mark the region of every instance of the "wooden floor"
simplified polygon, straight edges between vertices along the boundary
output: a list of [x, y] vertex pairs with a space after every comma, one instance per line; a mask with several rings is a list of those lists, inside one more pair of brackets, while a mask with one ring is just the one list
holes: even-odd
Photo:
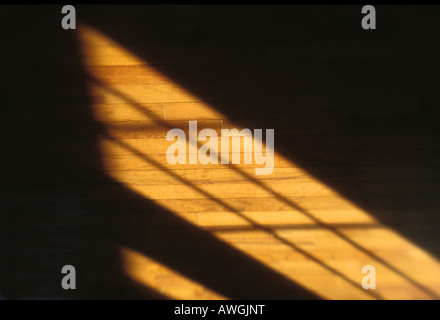
[[[440, 219], [439, 215], [440, 159], [438, 95], [439, 81], [438, 8], [379, 7], [378, 31], [365, 31], [360, 28], [360, 7], [275, 7], [207, 6], [79, 7], [77, 30], [54, 30], [53, 24], [59, 25], [59, 7], [38, 7], [42, 19], [35, 20], [34, 13], [15, 6], [2, 11], [1, 23], [9, 27], [18, 23], [13, 18], [24, 14], [29, 19], [14, 30], [1, 28], [3, 39], [10, 44], [1, 62], [5, 106], [2, 142], [4, 175], [1, 223], [0, 295], [9, 298], [274, 299], [438, 299], [440, 295]], [[271, 175], [255, 175], [256, 164], [239, 164], [169, 164], [166, 159], [168, 130], [179, 127], [187, 133], [189, 120], [198, 122], [198, 129], [211, 128], [219, 134], [225, 128], [275, 129], [275, 168]], [[79, 273], [76, 291], [63, 291], [59, 285], [62, 265], [73, 264]], [[374, 265], [377, 277], [376, 290], [362, 289], [362, 266]]]

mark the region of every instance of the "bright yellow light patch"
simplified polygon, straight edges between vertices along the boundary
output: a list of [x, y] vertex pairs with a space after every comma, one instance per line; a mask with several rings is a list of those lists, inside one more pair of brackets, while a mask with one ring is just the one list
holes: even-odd
[[121, 247], [120, 251], [123, 262], [123, 267], [126, 273], [131, 279], [157, 291], [162, 294], [173, 299], [186, 299], [191, 296], [192, 299], [209, 300], [209, 299], [222, 300], [226, 298], [212, 291], [200, 284], [193, 281], [153, 259], [150, 258], [136, 251], [129, 248]]
[[[322, 297], [330, 299], [426, 299], [440, 297], [440, 265], [437, 260], [398, 234], [382, 225], [374, 218], [280, 154], [275, 154], [275, 169], [272, 175], [254, 176], [254, 165], [171, 165], [167, 163], [165, 153], [170, 143], [164, 139], [169, 128], [188, 126], [188, 120], [212, 121], [204, 124], [218, 131], [227, 118], [132, 54], [98, 31], [82, 25], [79, 30], [82, 45], [84, 62], [91, 77], [90, 90], [95, 102], [94, 109], [96, 119], [107, 129], [108, 135], [101, 138], [100, 145], [107, 174], [122, 184], [171, 211], [178, 216], [211, 233], [225, 242]], [[200, 287], [194, 287], [189, 279], [156, 277], [150, 268], [170, 271], [151, 259], [125, 248], [126, 271], [140, 282], [180, 299], [200, 298]], [[362, 290], [363, 265], [372, 265], [376, 268], [377, 290]], [[210, 293], [204, 287], [205, 297], [220, 298], [216, 294]]]

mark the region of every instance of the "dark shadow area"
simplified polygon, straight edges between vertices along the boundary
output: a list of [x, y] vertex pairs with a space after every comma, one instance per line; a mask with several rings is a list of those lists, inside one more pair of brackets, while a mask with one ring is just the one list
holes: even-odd
[[[276, 272], [157, 205], [122, 186], [104, 173], [97, 143], [98, 136], [106, 134], [92, 116], [89, 95], [85, 85], [88, 80], [80, 66], [78, 47], [75, 31], [65, 31], [60, 28], [61, 6], [4, 7], [0, 14], [2, 40], [6, 44], [0, 61], [2, 94], [2, 176], [0, 228], [0, 295], [8, 299], [29, 298], [55, 298], [168, 299], [164, 295], [132, 281], [125, 275], [119, 254], [119, 246], [131, 248], [168, 266], [220, 294], [232, 299], [317, 299], [317, 296]], [[61, 269], [65, 264], [77, 267], [77, 290], [66, 291], [61, 288]]]
[[275, 129], [275, 149], [359, 206], [385, 224], [436, 256], [440, 256], [438, 201], [440, 194], [440, 157], [438, 95], [440, 65], [437, 61], [440, 53], [438, 16], [440, 11], [439, 7], [419, 6], [377, 6], [378, 29], [367, 31], [361, 28], [361, 6], [272, 6], [184, 6], [98, 7], [80, 6], [81, 19], [104, 33], [242, 127]]

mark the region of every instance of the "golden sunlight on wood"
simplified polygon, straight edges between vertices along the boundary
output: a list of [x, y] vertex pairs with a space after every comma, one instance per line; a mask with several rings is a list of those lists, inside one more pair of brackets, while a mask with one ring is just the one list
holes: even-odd
[[[210, 232], [220, 239], [320, 296], [329, 299], [430, 299], [440, 297], [440, 265], [437, 260], [395, 232], [382, 225], [374, 218], [280, 154], [275, 154], [275, 169], [271, 175], [255, 176], [255, 165], [195, 164], [168, 165], [165, 154], [171, 142], [165, 140], [166, 133], [173, 127], [188, 131], [188, 120], [198, 120], [198, 130], [212, 127], [219, 135], [222, 128], [241, 127], [230, 122], [225, 116], [202, 101], [100, 32], [87, 26], [81, 26], [78, 30], [80, 35], [84, 64], [91, 78], [89, 86], [92, 97], [95, 117], [106, 130], [100, 141], [102, 160], [107, 174], [117, 181], [195, 225]], [[178, 299], [216, 299], [221, 297], [171, 271], [172, 266], [164, 266], [127, 248], [123, 248], [127, 273], [140, 282]], [[377, 290], [363, 290], [361, 283], [363, 276], [361, 270], [364, 265], [372, 265], [376, 268]], [[275, 131], [275, 153], [277, 136]]]
[[121, 247], [120, 250], [124, 265], [123, 268], [128, 276], [134, 280], [150, 288], [155, 289], [160, 293], [173, 299], [186, 299], [191, 296], [194, 299], [209, 299], [222, 300], [226, 298], [191, 280], [162, 264], [138, 252], [129, 248]]

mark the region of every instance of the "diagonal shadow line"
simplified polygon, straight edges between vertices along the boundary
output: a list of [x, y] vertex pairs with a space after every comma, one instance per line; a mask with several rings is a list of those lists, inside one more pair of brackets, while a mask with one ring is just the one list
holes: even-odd
[[[319, 226], [314, 224], [293, 224], [277, 225], [274, 224], [270, 225], [266, 225], [269, 229], [292, 230], [319, 230], [323, 229]], [[204, 229], [214, 232], [220, 231], [223, 232], [250, 232], [256, 230], [251, 226], [220, 226], [218, 227], [205, 227]], [[331, 226], [340, 229], [380, 229], [385, 227], [376, 224], [372, 224], [368, 223], [369, 224], [336, 223], [338, 224], [331, 224]]]
[[[246, 179], [254, 183], [291, 207], [299, 211], [307, 217], [314, 221], [318, 226], [331, 232], [363, 253], [374, 259], [410, 283], [429, 296], [435, 299], [440, 299], [440, 297], [434, 292], [395, 267], [385, 260], [357, 243], [335, 228], [323, 222], [312, 214], [306, 209], [280, 194], [245, 172], [241, 170], [233, 164], [231, 164], [232, 168]], [[157, 121], [162, 126], [172, 129], [172, 127], [164, 121], [160, 119], [150, 111], [144, 108], [138, 103], [125, 94], [113, 88], [106, 86], [93, 76], [88, 75], [89, 79], [93, 82], [105, 89], [125, 100], [133, 107], [144, 114], [148, 117]], [[238, 210], [233, 210], [234, 213], [246, 220], [252, 224], [256, 224], [253, 220], [244, 216]], [[276, 233], [272, 230], [266, 231], [273, 235]], [[195, 188], [190, 182], [184, 181], [188, 184]], [[169, 171], [165, 167], [162, 170], [166, 172]], [[219, 200], [214, 197], [210, 196], [211, 199]], [[139, 152], [140, 156], [145, 154]], [[197, 142], [197, 146], [201, 145]], [[151, 161], [155, 161], [152, 158]]]

